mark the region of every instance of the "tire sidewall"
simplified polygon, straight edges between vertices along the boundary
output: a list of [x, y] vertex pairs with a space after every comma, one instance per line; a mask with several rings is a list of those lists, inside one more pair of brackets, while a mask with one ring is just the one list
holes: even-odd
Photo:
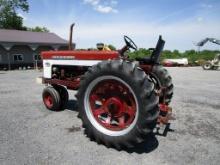
[[157, 81], [157, 85], [156, 85], [159, 90], [161, 87], [165, 87], [166, 88], [165, 93], [163, 93], [160, 97], [160, 103], [164, 103], [164, 94], [165, 96], [165, 103], [168, 104], [170, 103], [173, 96], [173, 86], [172, 79], [167, 70], [161, 65], [155, 65], [153, 68], [152, 72], [149, 74]]
[[206, 70], [211, 70], [212, 68], [212, 66], [210, 62], [206, 62], [203, 66], [203, 69]]
[[54, 86], [54, 90], [55, 88], [58, 93], [59, 93], [61, 102], [60, 105], [61, 103], [60, 107], [61, 109], [65, 109], [67, 103], [69, 99], [69, 95], [67, 89], [64, 87], [60, 85], [54, 85], [53, 88]]
[[[60, 96], [57, 90], [56, 90], [52, 87], [46, 87], [43, 91], [42, 96], [44, 104], [45, 105], [47, 109], [54, 111], [58, 111], [60, 107]], [[51, 107], [49, 107], [45, 104], [44, 100], [45, 96], [46, 95], [49, 94], [51, 96], [52, 100], [53, 103]]]

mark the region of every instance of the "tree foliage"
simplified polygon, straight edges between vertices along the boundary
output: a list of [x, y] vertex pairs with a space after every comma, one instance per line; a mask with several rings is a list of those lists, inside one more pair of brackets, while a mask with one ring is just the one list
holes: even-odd
[[24, 30], [26, 29], [23, 26], [23, 18], [19, 16], [18, 16], [14, 13], [9, 14], [7, 13], [3, 13], [5, 14], [0, 14], [0, 28], [9, 29]]
[[49, 30], [45, 27], [41, 27], [37, 26], [33, 28], [31, 28], [23, 26], [23, 19], [22, 17], [18, 15], [18, 11], [28, 12], [29, 10], [29, 5], [27, 0], [0, 0], [0, 28], [5, 29], [10, 29], [21, 30], [37, 32], [49, 32]]
[[23, 18], [19, 16], [18, 17], [17, 11], [20, 10], [24, 12], [28, 12], [29, 8], [29, 6], [27, 0], [0, 0], [0, 28], [8, 29], [25, 30], [25, 27], [23, 27]]
[[28, 31], [37, 32], [49, 32], [49, 30], [45, 27], [41, 27], [37, 26], [33, 28], [27, 28]]
[[128, 52], [129, 56], [131, 59], [140, 58], [147, 56], [150, 56], [150, 51], [149, 50], [144, 48], [140, 48], [139, 50], [131, 52]]
[[[161, 61], [165, 59], [173, 59], [182, 58], [186, 58], [188, 59], [190, 64], [196, 64], [196, 61], [212, 60], [217, 53], [220, 53], [220, 51], [214, 50], [215, 51], [209, 50], [205, 50], [198, 52], [197, 52], [194, 50], [188, 50], [184, 52], [180, 52], [177, 50], [172, 51], [168, 50], [164, 50], [161, 55]], [[141, 48], [137, 51], [133, 52], [129, 52], [129, 58], [133, 59], [142, 57], [149, 56], [151, 55], [151, 51], [148, 51], [150, 50], [143, 48]]]
[[25, 12], [28, 12], [29, 10], [29, 5], [27, 1], [28, 0], [0, 0], [0, 8], [3, 9], [8, 9], [13, 12], [16, 13], [17, 10], [19, 9]]
[[111, 44], [109, 44], [108, 47], [112, 50], [116, 50], [116, 47]]

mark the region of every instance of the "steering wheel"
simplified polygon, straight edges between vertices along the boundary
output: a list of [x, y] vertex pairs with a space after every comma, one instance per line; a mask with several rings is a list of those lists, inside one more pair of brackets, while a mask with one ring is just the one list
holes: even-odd
[[132, 42], [132, 38], [131, 40], [128, 36], [124, 36], [124, 40], [126, 44], [126, 46], [135, 50], [139, 49], [138, 48], [136, 44], [135, 44], [133, 40]]

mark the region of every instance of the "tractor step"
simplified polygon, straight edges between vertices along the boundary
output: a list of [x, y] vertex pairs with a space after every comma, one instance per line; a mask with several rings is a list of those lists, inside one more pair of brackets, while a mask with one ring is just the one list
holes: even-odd
[[172, 130], [168, 127], [170, 127], [170, 125], [169, 121], [171, 120], [175, 120], [175, 118], [172, 113], [172, 108], [165, 104], [159, 104], [160, 110], [160, 114], [158, 118], [157, 123], [158, 123], [155, 129], [154, 128], [154, 133], [156, 133], [158, 135], [166, 136], [168, 130]]
[[160, 125], [164, 125], [168, 124], [170, 120], [175, 120], [175, 118], [172, 113], [172, 108], [165, 104], [161, 104], [159, 105], [160, 109], [160, 114], [158, 118], [158, 122]]

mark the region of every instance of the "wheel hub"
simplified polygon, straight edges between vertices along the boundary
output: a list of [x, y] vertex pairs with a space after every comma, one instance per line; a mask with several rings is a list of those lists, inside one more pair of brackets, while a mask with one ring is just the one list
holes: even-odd
[[108, 109], [107, 110], [108, 114], [113, 117], [118, 117], [122, 115], [124, 110], [123, 105], [119, 98], [113, 97], [109, 98], [106, 102], [104, 106]]
[[90, 109], [89, 112], [91, 112], [92, 116], [92, 121], [95, 121], [94, 120], [101, 126], [108, 130], [115, 131], [122, 131], [129, 127], [133, 123], [136, 116], [136, 107], [137, 109], [136, 103], [137, 103], [133, 93], [131, 91], [125, 84], [117, 80], [111, 79], [105, 79], [95, 84], [89, 93], [88, 97], [89, 99], [89, 105]]
[[48, 95], [44, 97], [44, 101], [45, 103], [48, 107], [52, 107], [53, 103], [53, 100], [51, 96], [49, 95]]

